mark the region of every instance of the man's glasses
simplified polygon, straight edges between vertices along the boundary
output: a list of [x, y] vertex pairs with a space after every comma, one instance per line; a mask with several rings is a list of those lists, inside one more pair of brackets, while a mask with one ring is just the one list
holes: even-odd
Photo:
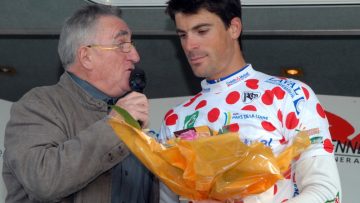
[[85, 47], [93, 48], [97, 48], [105, 50], [109, 50], [120, 49], [121, 52], [125, 53], [129, 53], [135, 45], [133, 41], [129, 41], [131, 42], [123, 42], [118, 44], [108, 45], [98, 45], [94, 44], [92, 45], [88, 45]]

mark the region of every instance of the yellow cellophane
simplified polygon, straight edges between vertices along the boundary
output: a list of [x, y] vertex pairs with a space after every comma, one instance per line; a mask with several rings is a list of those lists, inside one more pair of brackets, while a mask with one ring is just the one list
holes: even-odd
[[[159, 143], [154, 139], [148, 136], [143, 132], [133, 127], [122, 121], [110, 118], [109, 122], [117, 135], [143, 164], [165, 184], [173, 191], [179, 195], [193, 200], [210, 199], [222, 200], [243, 198], [250, 195], [258, 194], [265, 191], [271, 187], [279, 180], [283, 178], [283, 173], [288, 170], [291, 161], [310, 145], [310, 140], [306, 133], [299, 133], [291, 146], [278, 156], [276, 158], [270, 148], [261, 143], [255, 143], [248, 146], [241, 142], [237, 133], [228, 133], [220, 135], [207, 137], [190, 141], [178, 139], [172, 142], [173, 146], [168, 148]], [[200, 129], [202, 131], [206, 128], [202, 127]]]

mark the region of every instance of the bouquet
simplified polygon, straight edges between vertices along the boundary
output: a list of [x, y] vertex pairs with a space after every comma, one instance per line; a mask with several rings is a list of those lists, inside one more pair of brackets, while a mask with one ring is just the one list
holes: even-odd
[[149, 136], [145, 130], [141, 130], [139, 126], [134, 124], [134, 119], [129, 115], [123, 115], [124, 120], [110, 118], [109, 122], [116, 134], [127, 146], [138, 159], [154, 174], [175, 193], [188, 199], [198, 200], [207, 199], [225, 200], [230, 199], [240, 199], [250, 195], [262, 193], [271, 187], [279, 180], [284, 178], [282, 174], [288, 170], [291, 162], [297, 156], [310, 145], [310, 140], [306, 132], [300, 132], [296, 137], [292, 145], [283, 152], [279, 156], [275, 157], [271, 149], [260, 142], [254, 143], [248, 146], [240, 140], [239, 134], [230, 132], [219, 135], [206, 126], [197, 127], [187, 131], [181, 132], [177, 137], [164, 144], [160, 144], [151, 136]]

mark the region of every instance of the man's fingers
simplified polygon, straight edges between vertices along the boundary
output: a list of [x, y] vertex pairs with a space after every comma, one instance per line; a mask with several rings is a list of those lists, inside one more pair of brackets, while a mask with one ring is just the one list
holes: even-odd
[[[145, 95], [137, 92], [132, 92], [120, 99], [119, 99], [116, 105], [122, 108], [128, 112], [134, 119], [140, 121], [142, 125], [142, 127], [147, 127], [148, 125], [149, 111], [149, 105], [148, 100]], [[109, 114], [112, 115], [112, 112]]]

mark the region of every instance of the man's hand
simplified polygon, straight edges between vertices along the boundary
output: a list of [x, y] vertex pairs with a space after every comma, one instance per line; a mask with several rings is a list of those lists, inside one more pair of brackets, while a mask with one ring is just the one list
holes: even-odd
[[[136, 92], [132, 92], [117, 101], [116, 105], [122, 108], [128, 112], [134, 119], [140, 121], [143, 128], [144, 128], [148, 127], [149, 111], [149, 105], [147, 97], [144, 94]], [[115, 110], [111, 110], [110, 115], [113, 116], [117, 117], [118, 116], [116, 111]]]

